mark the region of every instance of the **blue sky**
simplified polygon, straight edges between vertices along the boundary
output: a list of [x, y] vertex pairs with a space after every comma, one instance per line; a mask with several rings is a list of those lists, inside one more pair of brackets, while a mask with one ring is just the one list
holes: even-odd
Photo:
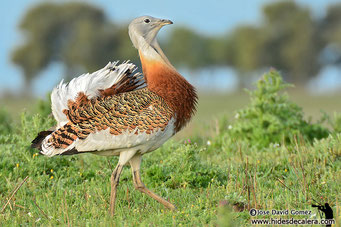
[[[189, 0], [182, 0], [162, 1], [158, 0], [130, 1], [88, 0], [88, 2], [103, 8], [110, 19], [116, 22], [120, 22], [127, 23], [137, 16], [146, 15], [170, 19], [176, 24], [172, 26], [185, 25], [201, 33], [211, 35], [220, 34], [228, 31], [241, 24], [255, 24], [260, 23], [262, 19], [261, 14], [262, 6], [267, 3], [271, 2], [271, 0], [211, 0], [207, 1]], [[0, 24], [2, 31], [0, 38], [0, 94], [6, 90], [14, 91], [23, 87], [21, 71], [10, 62], [10, 51], [17, 45], [24, 41], [23, 36], [18, 29], [17, 25], [27, 9], [43, 1], [39, 0], [10, 0], [2, 1], [0, 11], [2, 18]], [[48, 68], [34, 83], [35, 92], [38, 96], [44, 94], [54, 86], [61, 78], [62, 71], [60, 66], [55, 65]], [[338, 2], [337, 0], [297, 0], [301, 4], [310, 7], [317, 17], [323, 16], [324, 9], [331, 3]], [[166, 28], [171, 30], [171, 27]]]

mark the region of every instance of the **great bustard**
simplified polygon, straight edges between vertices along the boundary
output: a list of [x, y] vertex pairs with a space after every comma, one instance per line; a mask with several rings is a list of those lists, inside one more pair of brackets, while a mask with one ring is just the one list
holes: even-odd
[[56, 129], [40, 132], [32, 143], [32, 147], [39, 149], [45, 156], [66, 155], [84, 153], [91, 153], [101, 155], [119, 155], [119, 161], [111, 176], [110, 214], [114, 214], [117, 187], [123, 166], [129, 162], [132, 170], [134, 186], [138, 190], [150, 196], [170, 209], [175, 209], [174, 205], [147, 189], [141, 180], [140, 173], [141, 155], [159, 148], [166, 141], [185, 126], [194, 113], [197, 101], [197, 95], [194, 87], [181, 76], [171, 64], [161, 49], [156, 39], [157, 34], [162, 26], [173, 23], [169, 20], [158, 19], [150, 16], [144, 16], [134, 19], [129, 26], [129, 35], [133, 44], [138, 50], [142, 65], [143, 75], [134, 72], [137, 66], [127, 62], [117, 65], [117, 63], [110, 63], [102, 69], [90, 74], [85, 74], [73, 79], [68, 83], [61, 82], [51, 93], [52, 111], [57, 123]]

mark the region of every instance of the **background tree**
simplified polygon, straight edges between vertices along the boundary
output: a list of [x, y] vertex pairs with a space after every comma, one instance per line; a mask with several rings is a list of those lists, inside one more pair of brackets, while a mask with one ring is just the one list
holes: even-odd
[[213, 66], [227, 66], [234, 67], [233, 63], [234, 55], [234, 45], [232, 37], [228, 34], [227, 33], [221, 36], [212, 37], [208, 38], [207, 45], [208, 45], [207, 49], [208, 49], [206, 54], [208, 55], [209, 59], [209, 64]]
[[208, 46], [208, 40], [205, 36], [200, 35], [189, 29], [184, 27], [175, 28], [166, 41], [166, 45], [165, 50], [171, 62], [178, 66], [185, 66], [191, 69], [195, 69], [200, 67], [204, 67], [209, 65], [210, 61]]
[[264, 48], [266, 52], [265, 57], [265, 65], [275, 67], [284, 72], [284, 75], [291, 80], [301, 84], [305, 82], [310, 78], [314, 77], [320, 71], [320, 65], [318, 59], [321, 48], [321, 44], [317, 34], [318, 30], [316, 24], [313, 20], [309, 9], [299, 6], [293, 1], [283, 1], [279, 2], [273, 3], [265, 6], [263, 12], [265, 20], [263, 27], [264, 36], [266, 40]]
[[265, 52], [264, 45], [264, 32], [259, 28], [251, 26], [242, 26], [234, 30], [232, 34], [230, 39], [231, 45], [230, 51], [232, 55], [232, 65], [240, 75], [240, 79], [241, 85], [245, 85], [247, 80], [249, 79], [249, 75], [256, 71], [264, 66], [264, 56]]
[[29, 87], [32, 80], [35, 77], [52, 62], [61, 62], [65, 68], [65, 73], [68, 80], [74, 76], [76, 71], [81, 70], [93, 71], [106, 64], [117, 52], [117, 46], [118, 38], [116, 26], [108, 21], [102, 10], [87, 4], [78, 2], [60, 4], [52, 3], [45, 3], [41, 4], [27, 12], [20, 24], [20, 29], [25, 32], [27, 40], [23, 45], [16, 48], [12, 54], [12, 61], [19, 66], [23, 70], [25, 81], [25, 86]]
[[335, 64], [341, 67], [341, 3], [337, 3], [328, 7], [326, 15], [322, 20], [320, 26], [320, 33], [324, 42], [324, 55], [326, 64]]

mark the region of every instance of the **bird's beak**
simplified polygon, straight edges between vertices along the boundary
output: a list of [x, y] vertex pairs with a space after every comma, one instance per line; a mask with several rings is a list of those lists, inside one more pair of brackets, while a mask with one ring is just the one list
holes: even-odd
[[159, 23], [161, 26], [172, 24], [174, 23], [170, 20], [162, 19], [161, 19]]

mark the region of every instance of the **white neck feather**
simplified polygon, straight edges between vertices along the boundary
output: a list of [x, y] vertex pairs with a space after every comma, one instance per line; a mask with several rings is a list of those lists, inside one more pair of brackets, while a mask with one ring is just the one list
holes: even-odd
[[132, 39], [134, 45], [144, 57], [146, 57], [151, 60], [154, 60], [163, 62], [170, 67], [175, 70], [174, 66], [172, 65], [160, 47], [155, 37], [150, 41], [148, 41], [143, 37], [139, 35], [135, 34], [134, 35], [134, 40]]

